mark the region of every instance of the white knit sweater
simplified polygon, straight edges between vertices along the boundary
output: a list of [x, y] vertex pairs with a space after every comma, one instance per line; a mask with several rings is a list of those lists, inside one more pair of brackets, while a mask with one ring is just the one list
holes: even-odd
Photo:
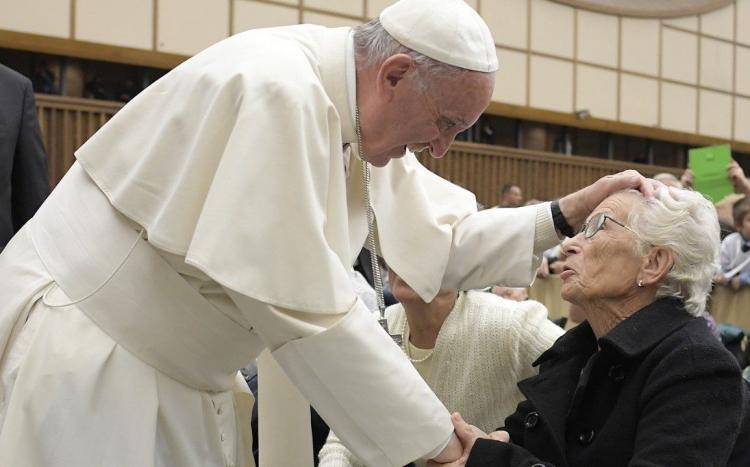
[[[530, 364], [564, 332], [547, 319], [546, 307], [536, 301], [514, 302], [486, 292], [472, 291], [460, 293], [457, 302], [440, 329], [432, 355], [422, 364], [415, 365], [423, 378], [450, 412], [459, 411], [465, 420], [486, 432], [492, 431], [503, 425], [504, 419], [513, 412], [523, 397], [515, 383], [537, 373]], [[332, 432], [319, 455], [321, 467], [346, 467], [363, 466]], [[408, 337], [408, 325], [403, 307], [397, 303], [386, 310], [390, 330]]]

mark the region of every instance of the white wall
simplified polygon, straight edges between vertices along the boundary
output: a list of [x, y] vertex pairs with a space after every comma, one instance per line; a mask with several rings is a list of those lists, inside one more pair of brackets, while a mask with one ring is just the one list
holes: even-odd
[[[549, 0], [469, 0], [469, 4], [483, 15], [494, 35], [501, 68], [496, 78], [495, 102], [569, 114], [585, 108], [595, 118], [750, 142], [750, 0], [738, 0], [726, 7], [703, 15], [669, 19], [637, 19], [581, 10]], [[0, 29], [154, 51], [190, 55], [231, 34], [253, 28], [294, 24], [303, 22], [337, 26], [359, 24], [376, 15], [394, 0], [182, 0], [0, 0]]]

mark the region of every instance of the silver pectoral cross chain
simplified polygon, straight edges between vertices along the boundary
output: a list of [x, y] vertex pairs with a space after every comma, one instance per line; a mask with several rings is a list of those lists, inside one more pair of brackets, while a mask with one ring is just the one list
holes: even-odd
[[357, 106], [355, 109], [356, 131], [358, 142], [359, 155], [362, 161], [364, 184], [364, 191], [368, 228], [368, 233], [367, 242], [371, 257], [371, 265], [374, 285], [380, 317], [378, 321], [387, 334], [392, 338], [397, 345], [401, 346], [402, 342], [402, 334], [390, 334], [388, 323], [385, 317], [385, 307], [382, 276], [377, 253], [376, 231], [376, 221], [370, 198], [370, 168], [369, 163], [365, 161], [359, 120], [359, 111]]

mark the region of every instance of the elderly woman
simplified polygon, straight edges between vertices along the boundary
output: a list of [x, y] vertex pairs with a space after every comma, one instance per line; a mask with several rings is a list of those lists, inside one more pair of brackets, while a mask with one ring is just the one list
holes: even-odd
[[[400, 303], [386, 309], [390, 329], [402, 335], [404, 351], [422, 377], [449, 410], [462, 412], [470, 422], [488, 431], [499, 426], [523, 398], [516, 385], [517, 381], [536, 374], [532, 364], [562, 334], [562, 330], [547, 319], [547, 309], [536, 301], [517, 302], [501, 298], [493, 294], [479, 291], [459, 292], [452, 289], [442, 289], [432, 302], [426, 304], [409, 285], [391, 270], [389, 274], [392, 291]], [[351, 467], [364, 465], [332, 433], [319, 455], [319, 467]]]
[[750, 466], [747, 391], [736, 362], [711, 333], [703, 320], [696, 318], [705, 308], [719, 246], [719, 227], [714, 207], [698, 193], [662, 187], [651, 200], [633, 192], [619, 192], [602, 201], [576, 236], [564, 243], [565, 262], [562, 274], [562, 298], [581, 308], [587, 320], [561, 338], [537, 360], [540, 373], [518, 384], [527, 400], [518, 405], [515, 413], [505, 420], [504, 431], [493, 433], [490, 440], [483, 434], [454, 415], [454, 423], [467, 451], [457, 465], [478, 466]]

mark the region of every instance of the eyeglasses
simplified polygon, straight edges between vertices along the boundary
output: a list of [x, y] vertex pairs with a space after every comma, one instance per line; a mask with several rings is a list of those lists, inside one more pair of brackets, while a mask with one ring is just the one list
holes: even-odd
[[599, 213], [593, 217], [587, 222], [582, 225], [578, 233], [582, 233], [586, 239], [593, 237], [596, 233], [602, 229], [606, 221], [609, 220], [633, 233], [634, 235], [639, 236], [633, 229], [604, 213]]

